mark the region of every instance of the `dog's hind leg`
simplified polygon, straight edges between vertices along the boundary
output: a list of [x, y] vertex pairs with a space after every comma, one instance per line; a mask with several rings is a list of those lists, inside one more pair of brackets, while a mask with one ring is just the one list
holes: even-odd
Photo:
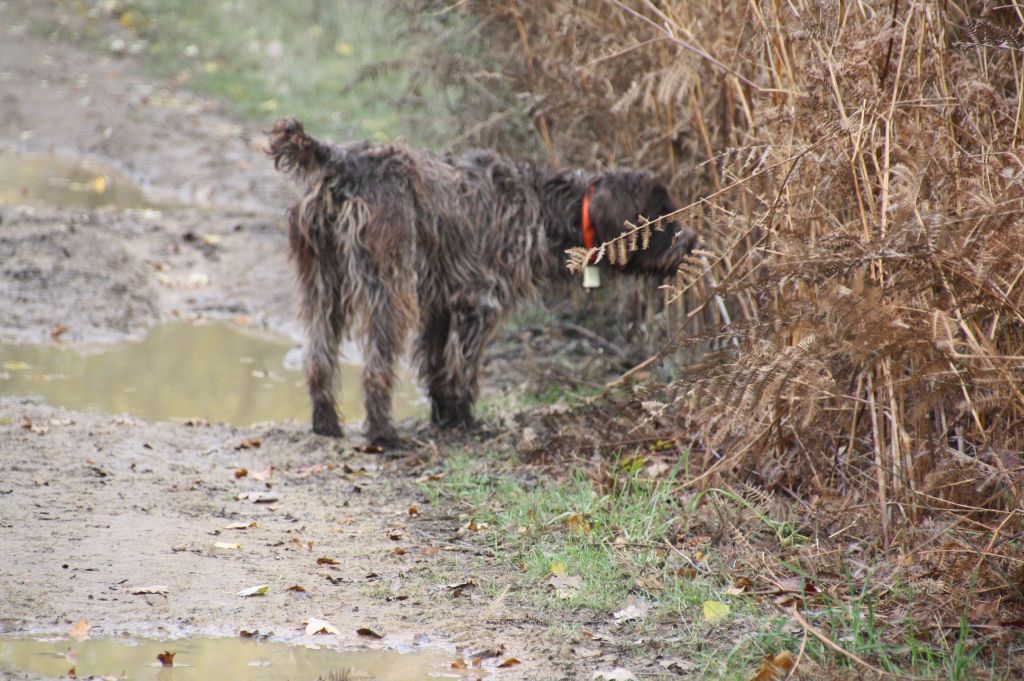
[[485, 348], [492, 338], [500, 318], [500, 309], [493, 297], [489, 294], [482, 293], [477, 297], [475, 305], [459, 310], [455, 317], [454, 330], [461, 354], [460, 371], [451, 384], [450, 421], [452, 425], [470, 426], [474, 424], [472, 409], [479, 393], [480, 370]]
[[373, 445], [384, 447], [394, 446], [400, 441], [391, 419], [392, 405], [392, 393], [395, 380], [395, 366], [405, 334], [401, 318], [391, 307], [388, 296], [381, 296], [370, 307], [367, 328], [366, 356], [363, 377], [367, 425], [367, 439]]
[[451, 407], [453, 400], [451, 393], [451, 368], [446, 361], [445, 350], [451, 331], [451, 314], [446, 308], [426, 313], [418, 341], [417, 358], [420, 365], [420, 376], [427, 389], [431, 404], [431, 420], [434, 424], [444, 426], [452, 421]]
[[305, 362], [307, 384], [312, 404], [312, 428], [315, 433], [339, 438], [343, 433], [338, 416], [335, 393], [335, 380], [337, 375], [339, 343], [347, 322], [349, 302], [343, 299], [338, 277], [338, 263], [324, 252], [317, 253], [308, 240], [301, 239], [293, 231], [291, 248], [293, 256], [298, 266], [302, 297], [302, 309], [306, 327], [307, 344]]

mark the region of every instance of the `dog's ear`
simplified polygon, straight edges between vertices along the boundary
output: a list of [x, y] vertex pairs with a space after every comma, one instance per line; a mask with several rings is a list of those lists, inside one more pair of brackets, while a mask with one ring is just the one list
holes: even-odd
[[[594, 180], [589, 207], [591, 221], [597, 231], [598, 239], [605, 242], [613, 239], [624, 231], [626, 222], [637, 224], [640, 216], [652, 221], [676, 211], [678, 207], [667, 187], [648, 172], [624, 169], [604, 172]], [[670, 272], [693, 246], [693, 240], [688, 237], [677, 240], [675, 225], [665, 224], [662, 229], [652, 232], [647, 249], [636, 251], [624, 269], [628, 271]]]
[[602, 241], [608, 241], [624, 231], [626, 220], [636, 225], [640, 216], [654, 220], [675, 210], [676, 206], [666, 186], [654, 178], [649, 172], [632, 170], [614, 170], [603, 173], [593, 181], [590, 202], [590, 219]]

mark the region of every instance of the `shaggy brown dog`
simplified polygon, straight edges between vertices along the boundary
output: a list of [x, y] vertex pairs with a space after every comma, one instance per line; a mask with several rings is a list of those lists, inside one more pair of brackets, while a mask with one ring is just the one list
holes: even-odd
[[[383, 447], [398, 440], [390, 415], [394, 368], [409, 329], [419, 330], [415, 358], [432, 403], [432, 420], [443, 427], [471, 423], [483, 351], [502, 318], [542, 282], [566, 276], [565, 250], [583, 245], [584, 213], [599, 243], [622, 233], [624, 221], [659, 217], [676, 209], [667, 190], [647, 172], [623, 169], [592, 174], [512, 160], [484, 150], [436, 157], [400, 145], [357, 143], [341, 146], [324, 144], [307, 135], [298, 121], [284, 118], [272, 128], [269, 151], [276, 167], [295, 176], [305, 187], [304, 198], [288, 211], [290, 253], [297, 266], [307, 333], [306, 368], [314, 433], [341, 436], [334, 391], [339, 343], [356, 321], [365, 346], [364, 384], [368, 440]], [[670, 273], [694, 244], [693, 234], [654, 231], [647, 249], [637, 251], [621, 269], [638, 273]]]

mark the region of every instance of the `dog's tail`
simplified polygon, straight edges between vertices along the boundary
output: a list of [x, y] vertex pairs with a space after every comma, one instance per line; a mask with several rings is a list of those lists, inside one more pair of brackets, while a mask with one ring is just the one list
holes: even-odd
[[308, 180], [321, 173], [333, 155], [331, 147], [306, 134], [301, 123], [293, 118], [284, 118], [277, 121], [269, 134], [269, 145], [268, 154], [273, 158], [275, 167], [299, 180]]

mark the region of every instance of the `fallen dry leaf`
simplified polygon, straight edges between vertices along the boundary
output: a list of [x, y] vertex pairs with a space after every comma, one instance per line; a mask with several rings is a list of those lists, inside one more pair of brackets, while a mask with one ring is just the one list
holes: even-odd
[[585, 516], [578, 513], [570, 515], [565, 521], [565, 524], [569, 531], [572, 532], [582, 534], [591, 534], [591, 527]]
[[548, 585], [554, 588], [556, 597], [562, 599], [566, 599], [572, 596], [581, 588], [583, 581], [582, 577], [578, 575], [569, 576], [564, 574], [555, 574], [550, 577], [548, 581]]
[[68, 636], [78, 641], [85, 641], [89, 636], [89, 631], [91, 628], [91, 624], [87, 621], [83, 619], [78, 621], [75, 625], [72, 626], [68, 633]]
[[230, 530], [240, 530], [258, 528], [259, 526], [256, 520], [248, 523], [235, 523], [224, 527], [223, 529]]
[[497, 665], [498, 668], [507, 668], [515, 666], [520, 664], [519, 660], [513, 657], [510, 657], [505, 660]]
[[377, 640], [384, 638], [384, 636], [366, 627], [363, 627], [356, 630], [356, 633], [360, 636]]
[[595, 671], [591, 677], [592, 681], [638, 681], [637, 677], [631, 672], [623, 668], [616, 668], [616, 669], [605, 671], [601, 670]]
[[316, 565], [337, 565], [339, 564], [337, 560], [330, 557], [319, 557], [316, 561]]
[[712, 624], [716, 624], [724, 620], [729, 616], [730, 610], [729, 606], [723, 602], [710, 600], [703, 603], [703, 616], [706, 622]]
[[[240, 501], [245, 500], [251, 501], [253, 503], [272, 503], [278, 501], [279, 497], [271, 493], [263, 492], [248, 492], [238, 494], [236, 498]], [[250, 476], [255, 476], [251, 472]]]
[[272, 478], [275, 467], [271, 464], [268, 468], [261, 471], [250, 471], [249, 475], [252, 479], [263, 482], [269, 482]]
[[445, 585], [444, 588], [450, 591], [450, 595], [454, 598], [461, 596], [465, 591], [470, 590], [476, 586], [475, 582], [472, 580], [468, 580], [464, 582]]
[[311, 618], [306, 622], [305, 635], [330, 634], [340, 635], [341, 632], [331, 624], [325, 620], [315, 618]]
[[451, 668], [458, 670], [463, 670], [468, 668], [468, 664], [462, 659], [461, 658], [454, 660], [451, 664]]
[[669, 658], [667, 659], [659, 660], [658, 664], [663, 668], [671, 671], [674, 670], [681, 672], [692, 671], [696, 665], [690, 661], [679, 658]]
[[301, 593], [305, 593], [306, 589], [302, 586], [297, 584], [288, 587], [284, 590], [288, 591]]
[[780, 681], [796, 666], [796, 661], [793, 655], [788, 651], [782, 651], [774, 655], [766, 656], [762, 662], [756, 674], [752, 677], [751, 681]]
[[173, 667], [173, 660], [176, 654], [175, 652], [165, 651], [157, 655], [157, 659], [163, 667]]
[[249, 472], [246, 468], [239, 468], [234, 471], [234, 476], [236, 479], [248, 476]]
[[613, 616], [617, 622], [621, 622], [644, 619], [652, 607], [652, 604], [631, 594], [628, 596], [626, 604], [624, 608], [614, 613]]
[[250, 437], [242, 440], [233, 446], [235, 450], [253, 449], [261, 447], [262, 443], [262, 438], [258, 437]]

